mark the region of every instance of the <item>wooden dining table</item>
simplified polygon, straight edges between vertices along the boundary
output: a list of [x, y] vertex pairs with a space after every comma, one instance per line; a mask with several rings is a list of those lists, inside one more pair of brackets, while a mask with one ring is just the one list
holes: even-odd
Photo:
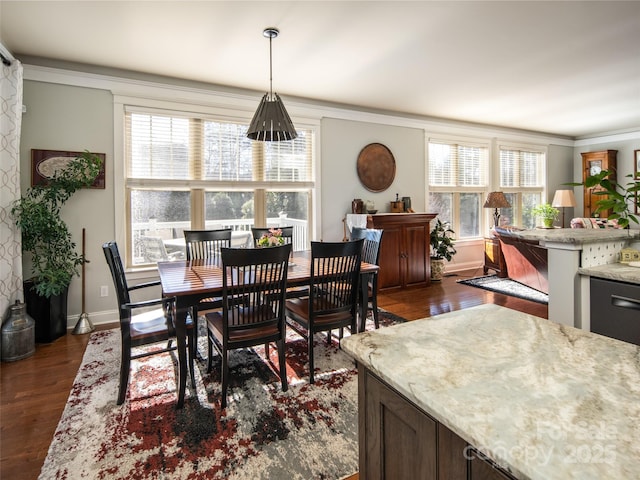
[[[215, 260], [200, 259], [188, 261], [184, 260], [177, 261], [157, 262], [163, 296], [176, 296], [177, 317], [175, 323], [178, 357], [178, 395], [177, 408], [182, 408], [184, 401], [186, 388], [187, 366], [187, 353], [186, 320], [190, 307], [198, 304], [201, 299], [212, 297], [221, 297], [223, 288], [223, 269], [219, 262]], [[306, 251], [292, 252], [287, 275], [287, 287], [307, 286], [310, 280], [311, 262], [311, 251]], [[362, 261], [361, 266], [359, 287], [361, 291], [360, 297], [358, 331], [363, 331], [365, 327], [367, 309], [368, 289], [367, 281], [362, 281], [363, 276], [370, 274], [377, 274], [379, 267]], [[192, 381], [195, 386], [195, 379], [192, 372]]]

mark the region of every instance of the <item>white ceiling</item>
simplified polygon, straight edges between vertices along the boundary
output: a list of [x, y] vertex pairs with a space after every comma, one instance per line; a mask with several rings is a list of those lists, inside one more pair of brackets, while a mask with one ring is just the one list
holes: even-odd
[[0, 1], [0, 42], [19, 59], [23, 56], [37, 56], [244, 88], [263, 93], [269, 86], [269, 41], [261, 35], [264, 27], [279, 27], [281, 36], [273, 40], [273, 89], [284, 97], [298, 97], [341, 104], [578, 137], [640, 128], [640, 2], [586, 1], [519, 2], [351, 1], [69, 1]]

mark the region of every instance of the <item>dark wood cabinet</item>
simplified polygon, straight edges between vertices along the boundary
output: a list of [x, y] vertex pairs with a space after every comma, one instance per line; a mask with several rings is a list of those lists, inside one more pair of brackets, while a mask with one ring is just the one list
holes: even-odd
[[499, 239], [495, 237], [486, 237], [484, 240], [484, 259], [483, 272], [486, 276], [489, 270], [494, 270], [498, 277], [504, 278], [508, 276], [505, 260], [501, 248]]
[[[603, 170], [615, 172], [608, 179], [615, 181], [617, 150], [606, 150], [602, 151], [581, 153], [583, 170], [582, 181], [585, 182], [588, 177], [596, 174]], [[583, 192], [584, 217], [595, 217], [606, 218], [613, 212], [609, 209], [600, 211], [596, 215], [595, 211], [597, 208], [596, 202], [606, 197], [594, 193], [602, 189], [600, 186], [589, 188], [584, 187]]]
[[370, 480], [434, 480], [514, 480], [516, 479], [500, 468], [488, 458], [480, 454], [462, 438], [424, 412], [368, 370], [359, 365], [358, 409], [359, 415], [359, 478]]
[[595, 333], [640, 346], [640, 285], [600, 278], [590, 277], [590, 330]]
[[395, 214], [381, 214], [371, 215], [368, 220], [368, 228], [384, 229], [380, 249], [379, 289], [385, 289], [418, 285], [424, 286], [430, 284], [430, 261], [429, 248], [430, 222], [437, 214], [409, 213], [397, 213]]

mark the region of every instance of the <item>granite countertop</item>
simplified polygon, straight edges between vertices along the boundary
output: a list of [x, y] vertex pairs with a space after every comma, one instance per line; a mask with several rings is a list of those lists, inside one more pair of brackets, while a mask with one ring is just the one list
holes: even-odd
[[640, 284], [640, 267], [635, 267], [620, 263], [616, 263], [614, 264], [608, 264], [585, 268], [579, 268], [578, 273], [582, 275], [630, 283]]
[[640, 347], [587, 332], [495, 305], [482, 305], [475, 307], [351, 336], [342, 340], [342, 349], [427, 413], [521, 479], [566, 479], [637, 478], [640, 467]]
[[622, 240], [637, 240], [640, 236], [640, 231], [636, 230], [614, 229], [581, 229], [565, 228], [563, 229], [536, 229], [517, 231], [512, 231], [511, 235], [527, 240], [539, 241], [542, 246], [551, 243], [560, 243], [580, 245], [584, 244]]

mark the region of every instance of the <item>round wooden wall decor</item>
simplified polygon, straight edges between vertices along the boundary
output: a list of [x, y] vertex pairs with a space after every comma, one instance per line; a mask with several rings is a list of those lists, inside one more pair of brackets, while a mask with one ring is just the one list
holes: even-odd
[[359, 154], [357, 161], [357, 172], [360, 180], [367, 190], [374, 192], [380, 192], [386, 190], [392, 183], [395, 177], [396, 167], [395, 160], [392, 153], [385, 145], [378, 143], [371, 143], [363, 148]]

